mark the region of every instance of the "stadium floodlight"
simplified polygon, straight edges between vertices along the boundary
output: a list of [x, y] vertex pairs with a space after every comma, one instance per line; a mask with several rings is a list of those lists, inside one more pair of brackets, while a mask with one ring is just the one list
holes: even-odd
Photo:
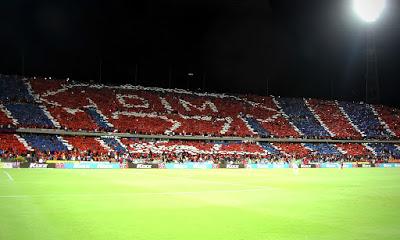
[[375, 26], [373, 23], [378, 20], [384, 10], [386, 6], [386, 0], [353, 0], [353, 10], [362, 20], [369, 25], [365, 28], [366, 32], [367, 45], [366, 48], [366, 62], [365, 87], [366, 91], [365, 98], [367, 103], [374, 103], [376, 104], [380, 102], [379, 83], [377, 63], [377, 55], [376, 51], [374, 30]]
[[368, 23], [370, 23], [374, 22], [379, 18], [383, 11], [386, 5], [386, 0], [353, 0], [353, 8], [356, 14], [364, 21]]

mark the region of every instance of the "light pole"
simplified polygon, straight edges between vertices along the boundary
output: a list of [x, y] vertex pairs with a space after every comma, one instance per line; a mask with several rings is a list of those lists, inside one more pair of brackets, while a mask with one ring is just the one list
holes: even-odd
[[368, 103], [380, 103], [379, 79], [377, 63], [377, 54], [375, 40], [375, 35], [374, 31], [375, 23], [378, 20], [386, 6], [386, 0], [353, 0], [353, 9], [360, 19], [364, 21], [366, 25], [366, 58], [365, 81], [365, 101]]

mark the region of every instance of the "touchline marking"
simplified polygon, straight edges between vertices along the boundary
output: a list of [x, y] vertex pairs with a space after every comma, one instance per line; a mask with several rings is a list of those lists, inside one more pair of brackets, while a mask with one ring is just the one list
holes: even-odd
[[7, 176], [9, 179], [9, 181], [14, 181], [13, 177], [7, 172], [3, 170], [3, 171]]
[[229, 190], [220, 190], [198, 191], [188, 191], [166, 192], [150, 192], [128, 193], [118, 193], [102, 194], [90, 193], [84, 194], [86, 193], [78, 194], [50, 194], [28, 195], [0, 195], [0, 198], [17, 198], [40, 197], [97, 197], [101, 196], [105, 197], [110, 196], [110, 197], [114, 196], [145, 195], [190, 195], [194, 194], [215, 193], [230, 193], [245, 192], [249, 192], [266, 190], [269, 188], [255, 188], [251, 189], [247, 189]]
[[5, 196], [0, 196], [0, 200], [2, 198], [27, 198], [30, 196], [26, 195], [3, 195]]

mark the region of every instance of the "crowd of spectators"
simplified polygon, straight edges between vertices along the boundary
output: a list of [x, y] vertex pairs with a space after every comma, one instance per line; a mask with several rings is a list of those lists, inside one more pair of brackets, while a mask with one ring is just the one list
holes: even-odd
[[[69, 81], [42, 79], [25, 79], [0, 75], [0, 129], [11, 130], [18, 128], [61, 129], [72, 131], [80, 131], [86, 134], [100, 131], [152, 135], [224, 136], [266, 138], [347, 139], [398, 139], [400, 135], [400, 111], [394, 108], [359, 103], [265, 96], [200, 93], [176, 89], [149, 88], [137, 86], [116, 86], [90, 85]], [[366, 160], [385, 161], [391, 157], [400, 158], [400, 147], [393, 144], [341, 144], [307, 143], [301, 144], [283, 143], [252, 143], [242, 142], [232, 143], [181, 141], [148, 142], [110, 137], [92, 138], [38, 134], [17, 134], [0, 134], [0, 153], [2, 158], [9, 159], [22, 156], [33, 161], [53, 159], [63, 159], [75, 161], [157, 161], [161, 162], [210, 161], [214, 162], [227, 161], [250, 161], [254, 162], [277, 161], [288, 161], [293, 158], [300, 158], [306, 161], [336, 161], [343, 159], [350, 161]]]
[[[0, 138], [0, 157], [4, 162], [20, 156], [31, 162], [44, 162], [48, 160], [93, 161], [108, 161], [115, 162], [128, 161], [136, 163], [203, 162], [223, 163], [227, 162], [242, 163], [250, 163], [289, 162], [293, 159], [300, 159], [305, 162], [337, 162], [341, 161], [352, 162], [362, 162], [366, 161], [385, 162], [393, 158], [400, 158], [400, 154], [395, 145], [383, 144], [374, 147], [380, 151], [375, 155], [360, 144], [340, 144], [336, 145], [326, 144], [308, 144], [286, 143], [275, 144], [266, 143], [232, 142], [234, 143], [220, 142], [188, 141], [149, 141], [126, 138], [119, 139], [113, 138], [104, 138], [98, 139], [87, 137], [64, 137], [75, 146], [71, 149], [61, 148], [46, 149], [45, 146], [55, 146], [57, 137], [50, 138], [46, 137], [46, 141], [54, 141], [38, 145], [32, 144], [34, 148], [25, 150], [13, 148], [1, 148], [2, 144], [15, 144], [15, 139], [8, 139]], [[336, 147], [342, 151], [332, 150]], [[32, 139], [37, 139], [33, 136], [28, 137]], [[347, 153], [342, 153], [345, 148]], [[106, 145], [102, 146], [101, 142]]]
[[[13, 122], [17, 122], [17, 127], [42, 128], [58, 128], [75, 131], [99, 131], [141, 134], [220, 136], [254, 137], [323, 139], [327, 138], [342, 139], [397, 139], [400, 134], [400, 117], [398, 109], [361, 103], [343, 102], [296, 98], [286, 98], [267, 96], [215, 94], [193, 92], [176, 89], [149, 88], [137, 86], [113, 86], [91, 85], [62, 80], [38, 79], [24, 79], [0, 75], [1, 97], [0, 125], [8, 126]], [[11, 116], [4, 116], [3, 111], [8, 111]]]

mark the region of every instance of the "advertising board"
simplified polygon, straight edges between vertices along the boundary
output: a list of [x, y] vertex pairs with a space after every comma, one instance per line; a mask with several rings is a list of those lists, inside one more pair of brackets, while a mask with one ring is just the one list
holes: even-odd
[[376, 165], [378, 166], [376, 167], [385, 168], [398, 168], [400, 167], [400, 163], [380, 163]]
[[48, 166], [48, 164], [33, 163], [30, 163], [29, 166], [29, 168], [47, 168]]
[[69, 169], [115, 169], [126, 168], [126, 164], [115, 163], [105, 162], [77, 162], [73, 163], [69, 162], [67, 163], [60, 163], [57, 165], [56, 163], [56, 167], [61, 168], [61, 164], [62, 164], [62, 168]]
[[249, 164], [245, 167], [247, 168], [258, 169], [276, 169], [289, 168], [289, 164], [287, 163], [260, 163], [258, 164]]
[[135, 163], [133, 164], [129, 164], [129, 168], [147, 169], [155, 168], [159, 168], [158, 164], [143, 163], [139, 164], [141, 163], [137, 164]]
[[186, 163], [168, 163], [164, 164], [162, 168], [171, 169], [210, 169], [214, 168], [212, 163], [200, 163], [188, 162]]
[[0, 168], [4, 168], [8, 169], [13, 168], [19, 168], [20, 164], [19, 162], [0, 162]]

